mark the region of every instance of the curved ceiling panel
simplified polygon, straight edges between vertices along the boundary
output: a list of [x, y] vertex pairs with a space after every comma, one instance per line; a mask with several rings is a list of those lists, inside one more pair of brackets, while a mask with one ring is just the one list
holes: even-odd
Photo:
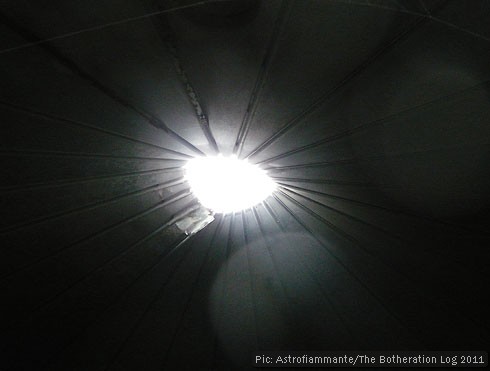
[[[220, 1], [134, 0], [122, 2], [109, 1], [40, 3], [7, 0], [0, 11], [0, 159], [3, 170], [0, 187], [1, 209], [0, 287], [2, 292], [0, 370], [92, 370], [251, 369], [250, 354], [256, 350], [394, 350], [484, 349], [490, 342], [489, 306], [482, 301], [488, 291], [490, 179], [489, 11], [486, 1], [350, 1], [322, 0]], [[215, 220], [196, 234], [186, 235], [179, 221], [195, 214], [199, 204], [186, 181], [183, 166], [192, 157], [218, 153], [246, 158], [266, 170], [279, 186], [272, 196], [256, 207], [227, 215], [215, 214]]]

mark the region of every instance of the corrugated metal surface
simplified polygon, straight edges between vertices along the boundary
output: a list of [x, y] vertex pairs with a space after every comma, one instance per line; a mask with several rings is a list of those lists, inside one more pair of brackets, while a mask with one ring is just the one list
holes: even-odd
[[[488, 268], [490, 184], [489, 9], [486, 1], [269, 1], [201, 2], [132, 0], [122, 3], [108, 0], [93, 2], [52, 2], [4, 1], [0, 13], [1, 211], [1, 263], [0, 370], [133, 370], [249, 368], [252, 350], [349, 349], [485, 349], [489, 343]], [[281, 188], [261, 206], [231, 215], [221, 216], [199, 233], [188, 238], [173, 222], [197, 205], [182, 174], [184, 161], [200, 153], [214, 154], [214, 141], [223, 154], [237, 153], [267, 168]]]

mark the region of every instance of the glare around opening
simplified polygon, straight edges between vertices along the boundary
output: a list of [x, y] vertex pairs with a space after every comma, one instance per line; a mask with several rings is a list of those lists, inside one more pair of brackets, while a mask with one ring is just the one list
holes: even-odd
[[273, 180], [267, 175], [265, 171], [245, 160], [240, 160], [235, 157], [223, 157], [222, 155], [213, 157], [200, 157], [189, 160], [185, 166], [186, 174], [186, 178], [191, 187], [191, 191], [196, 195], [202, 205], [210, 209], [216, 213], [230, 213], [246, 209], [258, 204], [267, 198], [275, 190], [276, 186]]

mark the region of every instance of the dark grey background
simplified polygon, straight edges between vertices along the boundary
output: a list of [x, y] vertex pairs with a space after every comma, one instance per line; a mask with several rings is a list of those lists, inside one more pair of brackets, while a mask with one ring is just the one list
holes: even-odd
[[[192, 6], [192, 1], [150, 0], [49, 1], [3, 0], [0, 9], [0, 66], [1, 256], [0, 370], [97, 370], [238, 369], [250, 367], [250, 356], [254, 350], [482, 350], [489, 345], [488, 286], [490, 179], [490, 2], [482, 0], [357, 1], [309, 0], [209, 2]], [[187, 240], [172, 219], [196, 203], [182, 177], [184, 160], [201, 153], [214, 154], [216, 145], [223, 154], [237, 153], [265, 167], [282, 187], [264, 204], [236, 215], [218, 216], [207, 228]]]

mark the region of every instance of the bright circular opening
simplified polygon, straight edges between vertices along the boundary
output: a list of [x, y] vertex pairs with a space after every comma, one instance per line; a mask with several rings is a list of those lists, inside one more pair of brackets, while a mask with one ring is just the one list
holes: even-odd
[[199, 157], [189, 160], [184, 168], [186, 172], [186, 178], [190, 185], [192, 191], [199, 200], [202, 205], [210, 209], [216, 213], [229, 213], [244, 210], [260, 203], [273, 193], [276, 187], [275, 183], [265, 172], [256, 165], [250, 163], [246, 160], [240, 160], [234, 156], [226, 157], [220, 155], [212, 157]]

